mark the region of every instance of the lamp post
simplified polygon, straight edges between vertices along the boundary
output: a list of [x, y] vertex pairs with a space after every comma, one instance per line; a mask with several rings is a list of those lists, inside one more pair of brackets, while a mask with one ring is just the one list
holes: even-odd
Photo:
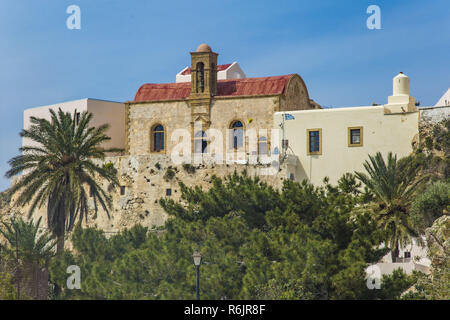
[[196, 250], [193, 255], [194, 264], [196, 268], [197, 279], [196, 286], [196, 299], [199, 300], [200, 300], [199, 284], [200, 270], [200, 266], [202, 257], [199, 251], [197, 250]]

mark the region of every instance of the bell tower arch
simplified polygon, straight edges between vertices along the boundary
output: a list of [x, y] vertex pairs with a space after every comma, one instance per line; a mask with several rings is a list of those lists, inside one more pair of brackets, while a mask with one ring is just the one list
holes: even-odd
[[201, 44], [195, 52], [191, 52], [191, 91], [190, 98], [210, 98], [217, 94], [217, 60], [218, 54], [213, 52], [211, 48], [206, 44]]

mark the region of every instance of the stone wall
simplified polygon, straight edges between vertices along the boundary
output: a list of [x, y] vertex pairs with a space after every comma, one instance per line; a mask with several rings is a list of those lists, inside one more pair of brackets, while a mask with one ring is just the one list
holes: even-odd
[[[128, 132], [127, 143], [127, 152], [131, 155], [147, 155], [151, 154], [150, 147], [151, 129], [154, 125], [159, 124], [163, 125], [165, 130], [165, 154], [170, 155], [174, 146], [179, 142], [176, 141], [172, 142], [171, 137], [173, 132], [178, 129], [185, 129], [191, 133], [192, 126], [191, 119], [191, 110], [187, 101], [168, 101], [166, 102], [144, 103], [130, 104], [128, 107], [128, 121], [127, 128]], [[237, 120], [241, 121], [245, 129], [267, 129], [266, 137], [270, 140], [270, 133], [274, 111], [279, 107], [279, 96], [265, 96], [263, 97], [241, 98], [226, 98], [214, 99], [211, 106], [210, 115], [210, 128], [220, 130], [223, 134], [224, 151], [226, 149], [227, 131], [230, 127], [233, 121]]]
[[[182, 165], [174, 165], [168, 156], [161, 154], [152, 155], [107, 157], [103, 163], [113, 163], [118, 172], [120, 184], [125, 187], [125, 194], [121, 196], [119, 187], [109, 191], [113, 198], [113, 207], [110, 213], [110, 217], [100, 208], [96, 218], [94, 215], [94, 207], [93, 200], [90, 204], [91, 210], [86, 226], [96, 226], [109, 233], [114, 233], [125, 228], [129, 228], [138, 223], [150, 228], [154, 228], [163, 225], [168, 217], [158, 202], [162, 198], [169, 197], [175, 200], [179, 200], [181, 195], [179, 182], [183, 182], [188, 186], [199, 186], [207, 190], [211, 184], [211, 177], [215, 175], [221, 177], [231, 174], [235, 171], [240, 172], [247, 170], [249, 176], [259, 176], [261, 180], [265, 181], [274, 186], [279, 188], [287, 174], [285, 169], [282, 165], [275, 175], [262, 175], [268, 165], [223, 164], [212, 164], [196, 165], [194, 174], [187, 172]], [[21, 215], [26, 216], [28, 208], [13, 208], [6, 206], [0, 209], [0, 217], [8, 219], [15, 215]], [[37, 220], [42, 215], [42, 225], [46, 226], [46, 208], [44, 207], [34, 212], [33, 219]], [[107, 182], [103, 182], [102, 186], [106, 191], [110, 187]], [[175, 173], [172, 178], [167, 173], [169, 168]], [[171, 195], [166, 195], [169, 188]]]
[[169, 102], [141, 103], [128, 105], [127, 117], [127, 150], [130, 155], [146, 155], [150, 154], [150, 132], [152, 127], [157, 124], [163, 125], [165, 130], [166, 148], [166, 152], [170, 152], [172, 147], [170, 141], [170, 137], [174, 130], [181, 128], [189, 129], [191, 120], [190, 108], [187, 101], [173, 101]]
[[280, 106], [279, 111], [305, 110], [311, 109], [315, 109], [315, 107], [310, 101], [308, 91], [306, 86], [302, 78], [298, 75], [294, 75], [290, 80], [287, 86], [285, 94], [280, 97]]
[[[265, 96], [267, 97], [237, 98], [232, 98], [218, 99], [214, 100], [211, 109], [211, 128], [217, 129], [223, 133], [224, 152], [227, 150], [227, 142], [228, 137], [227, 132], [231, 125], [235, 121], [241, 121], [244, 127], [244, 130], [249, 130], [254, 129], [256, 134], [260, 134], [259, 130], [267, 130], [266, 133], [261, 134], [268, 138], [269, 144], [271, 138], [270, 133], [272, 126], [273, 115], [276, 108], [278, 108], [279, 98], [276, 96]], [[245, 150], [249, 150], [248, 145]], [[244, 139], [248, 142], [248, 139]], [[228, 145], [230, 146], [231, 142]]]

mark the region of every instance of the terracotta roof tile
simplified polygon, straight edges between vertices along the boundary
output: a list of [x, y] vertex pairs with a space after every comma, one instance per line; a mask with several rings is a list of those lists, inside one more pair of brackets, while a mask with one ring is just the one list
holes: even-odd
[[[289, 80], [294, 75], [286, 75], [282, 76], [278, 76], [255, 78], [220, 80], [218, 82], [218, 92], [217, 96], [247, 96], [270, 95], [283, 94]], [[185, 82], [183, 83], [153, 84], [145, 84], [140, 87], [135, 97], [134, 102], [173, 100], [181, 100], [189, 97], [191, 89], [191, 82]]]

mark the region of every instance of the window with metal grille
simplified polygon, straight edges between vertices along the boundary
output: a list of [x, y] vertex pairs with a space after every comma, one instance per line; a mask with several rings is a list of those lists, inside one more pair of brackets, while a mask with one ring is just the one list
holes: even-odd
[[311, 154], [321, 154], [321, 130], [319, 129], [311, 129], [309, 130], [308, 131], [308, 153]]
[[361, 127], [349, 127], [348, 130], [348, 146], [353, 147], [355, 147], [362, 146], [363, 140], [363, 131], [362, 133], [363, 128]]

